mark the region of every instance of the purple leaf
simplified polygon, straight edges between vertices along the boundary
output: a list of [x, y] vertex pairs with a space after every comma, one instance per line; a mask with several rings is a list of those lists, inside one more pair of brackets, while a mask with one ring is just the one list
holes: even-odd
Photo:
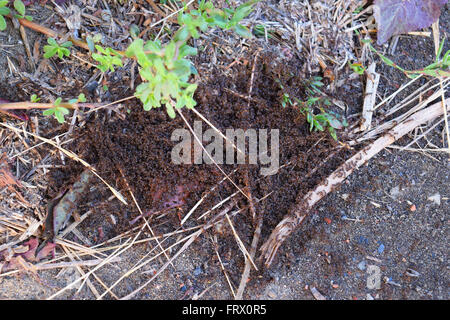
[[374, 15], [378, 25], [377, 43], [380, 44], [384, 43], [393, 35], [409, 32], [428, 27], [439, 18], [441, 9], [447, 2], [447, 0], [375, 0], [374, 5]]

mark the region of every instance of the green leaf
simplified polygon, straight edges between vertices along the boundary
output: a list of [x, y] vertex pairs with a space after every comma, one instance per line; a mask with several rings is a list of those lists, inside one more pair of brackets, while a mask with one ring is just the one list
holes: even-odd
[[174, 119], [176, 115], [174, 110], [171, 104], [170, 103], [166, 103], [166, 109], [168, 114], [170, 118]]
[[69, 110], [67, 108], [61, 107], [56, 108], [59, 110], [57, 111], [59, 111], [63, 114], [68, 114], [69, 112]]
[[46, 59], [53, 57], [56, 53], [58, 49], [50, 46], [44, 46], [44, 50], [45, 54], [44, 53], [44, 58], [48, 58]]
[[143, 52], [143, 40], [139, 38], [139, 39], [134, 40], [128, 47], [125, 53], [127, 57], [131, 58], [131, 57], [135, 56], [137, 57], [138, 52]]
[[55, 39], [53, 38], [48, 38], [47, 41], [50, 45], [54, 46], [58, 46], [58, 45]]
[[38, 98], [36, 94], [32, 94], [30, 98], [30, 101], [34, 103], [39, 101], [41, 99], [39, 98]]
[[60, 123], [64, 123], [64, 116], [61, 111], [60, 113], [59, 110], [57, 111], [55, 111], [55, 116], [58, 122]]
[[179, 56], [180, 58], [184, 58], [186, 56], [192, 56], [197, 55], [198, 51], [197, 49], [186, 44], [185, 44], [181, 46], [179, 52]]
[[328, 121], [330, 126], [334, 128], [335, 129], [342, 129], [344, 126], [341, 121], [340, 122], [337, 118], [333, 117], [329, 117], [331, 118]]
[[187, 77], [190, 75], [191, 67], [190, 69], [191, 63], [189, 60], [185, 59], [181, 59], [174, 62], [174, 72], [181, 78]]
[[130, 27], [129, 31], [132, 38], [138, 38], [140, 33], [140, 31], [139, 27], [135, 24], [131, 24]]
[[72, 46], [72, 42], [71, 41], [68, 41], [64, 42], [61, 46], [65, 48], [71, 47]]
[[245, 6], [241, 6], [237, 8], [236, 11], [230, 21], [231, 25], [235, 25], [248, 15], [249, 15], [253, 8]]
[[6, 22], [3, 16], [1, 14], [0, 17], [0, 30], [2, 31], [6, 29]]
[[49, 109], [43, 111], [43, 115], [47, 116], [52, 115], [55, 111], [55, 109], [53, 108]]
[[58, 107], [60, 104], [62, 100], [62, 99], [63, 98], [59, 97], [54, 101], [53, 105], [54, 103], [54, 106]]
[[14, 7], [17, 11], [17, 12], [23, 16], [25, 15], [25, 6], [21, 0], [15, 0], [14, 3]]
[[238, 24], [234, 27], [234, 31], [240, 36], [244, 38], [252, 38], [253, 35], [252, 34], [250, 30], [246, 27], [242, 25]]
[[174, 40], [177, 41], [187, 41], [187, 40], [189, 36], [189, 32], [187, 28], [185, 27], [181, 27], [176, 33], [174, 37]]
[[328, 127], [328, 130], [331, 136], [332, 136], [335, 141], [337, 141], [337, 137], [336, 130], [334, 128], [330, 127]]
[[61, 48], [62, 54], [65, 56], [69, 56], [70, 54], [70, 50], [66, 48]]
[[173, 59], [175, 54], [176, 46], [174, 42], [172, 41], [170, 41], [167, 45], [165, 49], [165, 55], [166, 61], [169, 61]]
[[10, 13], [10, 9], [9, 8], [0, 6], [0, 15], [8, 15]]
[[1, 0], [0, 3], [0, 8], [3, 7], [4, 7], [8, 4], [9, 0]]
[[321, 131], [325, 130], [324, 129], [322, 125], [315, 119], [313, 119], [314, 127]]
[[308, 123], [312, 123], [312, 116], [310, 112], [308, 112], [307, 115], [307, 121]]
[[92, 37], [88, 36], [87, 38], [86, 36], [86, 42], [90, 51], [93, 52], [95, 49], [94, 45], [94, 41], [93, 41]]

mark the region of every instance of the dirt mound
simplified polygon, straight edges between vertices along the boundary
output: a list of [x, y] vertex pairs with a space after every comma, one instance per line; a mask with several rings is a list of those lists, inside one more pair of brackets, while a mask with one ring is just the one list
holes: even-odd
[[[158, 222], [157, 232], [166, 232], [180, 226], [180, 220], [196, 203], [200, 198], [223, 180], [224, 176], [214, 164], [174, 165], [171, 160], [171, 150], [178, 142], [170, 141], [174, 129], [188, 128], [180, 116], [173, 120], [169, 118], [163, 109], [146, 112], [136, 102], [127, 106], [129, 112], [124, 120], [109, 115], [104, 111], [88, 121], [85, 126], [78, 130], [78, 136], [69, 148], [94, 166], [100, 175], [118, 189], [127, 199], [130, 205], [125, 206], [115, 199], [106, 200], [112, 195], [100, 182], [86, 195], [85, 202], [80, 205], [80, 211], [91, 209], [96, 212], [83, 222], [82, 228], [96, 238], [100, 226], [107, 239], [129, 229], [140, 215], [129, 193], [131, 189], [141, 209], [153, 219], [166, 218]], [[243, 66], [233, 66], [227, 77], [219, 67], [209, 71], [211, 75], [206, 83], [200, 84], [195, 96], [197, 103], [196, 109], [222, 132], [228, 129], [279, 129], [279, 163], [281, 167], [276, 174], [265, 177], [260, 174], [261, 164], [225, 165], [220, 166], [241, 189], [250, 188], [252, 197], [259, 199], [271, 192], [270, 196], [255, 208], [265, 213], [265, 233], [269, 232], [293, 204], [298, 193], [306, 193], [350, 155], [348, 151], [339, 151], [333, 159], [323, 162], [324, 158], [337, 149], [344, 150], [328, 133], [316, 132], [310, 133], [305, 118], [297, 109], [287, 106], [283, 108], [280, 102], [283, 94], [304, 98], [304, 76], [295, 66], [300, 65], [300, 61], [294, 59], [288, 64], [281, 64], [273, 54], [260, 54], [253, 69], [253, 62]], [[71, 160], [65, 168], [52, 171], [47, 196], [52, 197], [64, 187], [73, 183], [84, 168]], [[230, 181], [225, 180], [207, 197], [184, 226], [191, 226], [197, 217], [237, 190]], [[237, 225], [246, 240], [250, 239], [253, 227], [251, 215], [245, 213], [240, 216]], [[200, 119], [190, 110], [182, 110], [190, 126]], [[240, 194], [235, 197], [237, 207], [249, 205], [247, 199]], [[253, 81], [251, 100], [247, 99], [253, 72]], [[111, 224], [111, 214], [118, 221], [116, 225]], [[203, 131], [210, 128], [203, 122]], [[308, 174], [314, 169], [314, 174]]]

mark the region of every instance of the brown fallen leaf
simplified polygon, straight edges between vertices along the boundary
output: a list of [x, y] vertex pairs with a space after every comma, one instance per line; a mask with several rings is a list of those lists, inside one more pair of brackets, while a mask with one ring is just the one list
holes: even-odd
[[[36, 270], [32, 262], [38, 262], [51, 254], [54, 258], [54, 250], [57, 244], [48, 242], [36, 253], [38, 249], [39, 245], [39, 240], [36, 238], [30, 238], [29, 240], [18, 246], [19, 250], [16, 251], [14, 247], [10, 250], [6, 249], [0, 252], [0, 273], [18, 269], [21, 270], [30, 271], [36, 274]], [[28, 247], [27, 251], [23, 252], [22, 247]]]

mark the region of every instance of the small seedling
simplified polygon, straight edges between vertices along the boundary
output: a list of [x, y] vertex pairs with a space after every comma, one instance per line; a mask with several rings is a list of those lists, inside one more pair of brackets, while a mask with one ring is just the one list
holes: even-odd
[[[59, 123], [64, 123], [64, 116], [68, 114], [69, 112], [68, 108], [62, 106], [62, 98], [58, 97], [53, 103], [54, 107], [43, 111], [43, 115], [48, 116], [53, 114]], [[78, 97], [79, 98], [69, 100], [66, 105], [72, 106], [80, 102], [86, 102], [86, 100], [85, 96], [82, 92]]]
[[62, 99], [62, 98], [58, 97], [54, 102], [54, 107], [43, 111], [43, 115], [48, 116], [53, 114], [59, 123], [64, 123], [64, 115], [68, 114], [69, 112], [69, 110], [67, 108], [63, 107], [60, 106]]
[[61, 59], [65, 56], [69, 56], [70, 55], [70, 51], [68, 48], [72, 46], [72, 42], [71, 41], [67, 41], [60, 45], [58, 44], [54, 38], [49, 38], [47, 41], [49, 45], [45, 45], [44, 48], [44, 58], [50, 58], [56, 55]]
[[40, 101], [40, 97], [39, 99], [36, 94], [32, 94], [30, 98], [30, 101], [34, 103], [36, 103]]
[[28, 15], [25, 15], [26, 10], [25, 7], [24, 3], [20, 0], [15, 0], [13, 5], [14, 5], [15, 10], [19, 13], [14, 15], [16, 18], [30, 20], [28, 21], [32, 21], [32, 17]]
[[102, 35], [100, 34], [96, 34], [92, 37], [93, 36], [87, 36], [86, 38], [86, 42], [90, 51], [93, 52], [95, 51], [95, 44], [101, 41], [102, 37]]
[[307, 121], [310, 125], [310, 131], [314, 130], [317, 131], [324, 131], [325, 127], [327, 129], [334, 140], [337, 140], [337, 136], [336, 131], [348, 125], [344, 118], [341, 122], [339, 115], [331, 111], [326, 112], [323, 108], [320, 107], [321, 113], [316, 115], [312, 112], [310, 108], [304, 107], [300, 109], [303, 114], [306, 114]]
[[[341, 120], [339, 115], [331, 111], [325, 111], [324, 105], [327, 106], [331, 105], [330, 99], [326, 98], [319, 88], [323, 86], [322, 79], [321, 77], [313, 77], [313, 78], [305, 82], [305, 89], [308, 97], [306, 101], [302, 101], [298, 98], [294, 98], [294, 103], [288, 94], [284, 93], [283, 94], [281, 103], [284, 108], [288, 104], [291, 106], [298, 107], [301, 113], [306, 116], [306, 121], [310, 124], [309, 131], [324, 131], [326, 127], [327, 129], [334, 140], [337, 140], [337, 135], [336, 131], [348, 125], [345, 119]], [[319, 109], [321, 114], [315, 114], [313, 109]], [[283, 91], [284, 87], [278, 79], [277, 81]], [[321, 94], [321, 96], [316, 96], [317, 94]]]
[[92, 53], [92, 58], [98, 62], [97, 68], [104, 72], [109, 71], [114, 72], [114, 65], [122, 67], [123, 65], [121, 59], [119, 58], [120, 54], [115, 50], [111, 48], [104, 48], [99, 45], [95, 45], [95, 49], [96, 48], [98, 53]]
[[69, 100], [68, 103], [73, 105], [74, 104], [78, 103], [79, 102], [86, 102], [86, 99], [84, 93], [80, 93], [82, 94], [79, 94], [78, 98]]
[[293, 105], [293, 103], [291, 99], [290, 100], [290, 96], [286, 93], [283, 93], [282, 101], [282, 105], [284, 109], [288, 103], [291, 105]]
[[349, 66], [353, 71], [359, 75], [363, 75], [366, 70], [366, 68], [360, 63], [354, 63], [350, 64], [350, 62], [348, 62]]

